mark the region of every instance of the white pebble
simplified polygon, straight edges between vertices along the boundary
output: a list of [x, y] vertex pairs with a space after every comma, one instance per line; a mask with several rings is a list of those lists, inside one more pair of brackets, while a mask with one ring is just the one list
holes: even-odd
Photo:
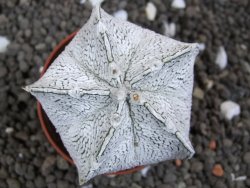
[[233, 181], [244, 181], [248, 178], [245, 176], [243, 176], [235, 177], [235, 174], [231, 173], [232, 182]]
[[236, 103], [232, 101], [227, 101], [223, 102], [220, 106], [221, 113], [222, 113], [224, 117], [228, 120], [230, 120], [235, 116], [239, 115], [240, 113], [240, 106]]
[[93, 185], [91, 184], [87, 184], [89, 185], [85, 185], [80, 188], [93, 188]]
[[203, 100], [204, 98], [204, 92], [201, 88], [197, 87], [196, 86], [193, 92], [193, 96], [198, 99]]
[[186, 4], [184, 0], [173, 0], [171, 6], [172, 8], [179, 9], [184, 9], [186, 6]]
[[10, 43], [10, 42], [6, 37], [2, 36], [0, 36], [0, 53], [2, 53], [6, 52], [7, 48], [7, 47]]
[[44, 67], [42, 65], [39, 69], [39, 73], [41, 73], [42, 72]]
[[87, 0], [80, 0], [80, 4], [84, 4], [86, 1]]
[[163, 21], [164, 31], [164, 35], [170, 37], [174, 37], [176, 33], [176, 27], [175, 23], [168, 23], [166, 20], [164, 23]]
[[204, 43], [198, 43], [198, 47], [200, 51], [204, 51], [206, 47]]
[[126, 11], [122, 9], [123, 10], [119, 10], [113, 14], [114, 17], [122, 20], [127, 21], [128, 17], [128, 15], [127, 11]]
[[227, 55], [224, 47], [222, 46], [220, 46], [218, 51], [217, 54], [215, 62], [220, 68], [220, 69], [224, 69], [227, 65], [227, 61], [228, 61]]
[[5, 133], [10, 134], [15, 131], [14, 130], [12, 127], [8, 127], [5, 129]]
[[214, 83], [213, 80], [212, 80], [206, 79], [208, 80], [205, 80], [206, 89], [209, 90], [213, 87]]
[[18, 156], [21, 160], [24, 156], [23, 155], [23, 153], [18, 153]]
[[145, 9], [147, 18], [149, 18], [147, 19], [151, 21], [155, 20], [156, 15], [157, 11], [157, 9], [153, 3], [152, 2], [148, 2], [146, 8]]
[[148, 172], [151, 167], [152, 166], [147, 166], [145, 167], [141, 170], [140, 171], [142, 176], [145, 177], [146, 177]]

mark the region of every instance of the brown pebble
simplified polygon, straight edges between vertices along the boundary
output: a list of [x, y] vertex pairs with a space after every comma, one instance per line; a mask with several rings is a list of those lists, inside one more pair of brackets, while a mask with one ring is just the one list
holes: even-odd
[[215, 150], [217, 145], [215, 140], [211, 140], [209, 144], [209, 148], [212, 150]]
[[223, 176], [224, 175], [224, 171], [221, 165], [219, 164], [215, 164], [217, 165], [214, 165], [212, 172], [213, 175], [219, 177]]
[[176, 159], [175, 161], [175, 165], [178, 167], [180, 167], [182, 165], [182, 161], [180, 159]]

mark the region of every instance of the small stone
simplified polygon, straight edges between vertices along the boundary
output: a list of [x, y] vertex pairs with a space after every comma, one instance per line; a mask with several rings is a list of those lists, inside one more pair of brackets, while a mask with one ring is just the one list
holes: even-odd
[[222, 46], [220, 46], [218, 51], [217, 54], [215, 61], [215, 65], [216, 63], [220, 68], [221, 70], [225, 68], [227, 65], [228, 57], [227, 59], [227, 54], [224, 47]]
[[141, 173], [137, 172], [137, 173], [132, 174], [132, 178], [134, 182], [140, 182], [142, 178], [142, 177]]
[[69, 187], [69, 183], [67, 181], [59, 180], [57, 182], [57, 187], [60, 188], [68, 188]]
[[86, 1], [87, 0], [80, 0], [80, 4], [84, 4]]
[[151, 21], [155, 20], [156, 15], [157, 13], [157, 9], [153, 3], [152, 2], [148, 2], [145, 9], [147, 18], [149, 18], [147, 19]]
[[203, 100], [204, 98], [204, 92], [201, 88], [197, 87], [196, 86], [193, 92], [193, 96], [198, 99]]
[[46, 183], [51, 183], [55, 181], [56, 177], [52, 175], [47, 175], [46, 178]]
[[15, 165], [15, 170], [16, 174], [18, 174], [20, 176], [24, 175], [24, 174], [26, 170], [23, 164], [22, 166], [19, 162], [16, 162]]
[[212, 170], [212, 174], [215, 176], [220, 177], [224, 175], [224, 171], [221, 165], [220, 164], [216, 164], [216, 166], [215, 164]]
[[4, 67], [0, 67], [0, 78], [1, 78], [5, 77], [8, 73], [8, 70]]
[[209, 148], [212, 150], [215, 150], [216, 148], [216, 141], [215, 140], [211, 140], [209, 144]]
[[49, 183], [48, 186], [48, 188], [57, 188], [57, 185], [54, 183]]
[[122, 20], [127, 21], [128, 17], [128, 14], [126, 10], [120, 9], [122, 10], [119, 10], [113, 14], [114, 17]]
[[20, 188], [21, 186], [18, 180], [14, 179], [9, 179], [11, 178], [7, 179], [7, 183], [9, 188]]
[[41, 167], [42, 174], [45, 176], [49, 174], [53, 168], [56, 161], [56, 157], [54, 156], [48, 156], [44, 161]]
[[149, 166], [144, 167], [142, 170], [140, 170], [142, 176], [145, 177], [147, 176], [147, 174], [151, 167]]
[[0, 179], [6, 179], [8, 176], [8, 174], [5, 168], [2, 167], [0, 170]]
[[224, 117], [228, 120], [230, 120], [235, 116], [239, 115], [240, 113], [240, 106], [236, 103], [232, 101], [227, 101], [223, 102], [220, 106], [221, 113], [222, 113]]
[[11, 127], [7, 127], [5, 130], [6, 135], [7, 134], [10, 134], [14, 132], [14, 129]]
[[168, 23], [166, 20], [164, 23], [163, 21], [164, 31], [164, 35], [170, 37], [174, 37], [176, 33], [176, 27], [175, 23]]
[[178, 167], [180, 167], [182, 165], [182, 161], [180, 159], [176, 159], [175, 161], [175, 165]]
[[43, 178], [40, 176], [38, 176], [35, 180], [34, 182], [36, 186], [36, 188], [45, 188], [46, 187], [46, 183], [44, 179], [45, 178]]
[[184, 0], [173, 0], [171, 6], [172, 8], [179, 9], [184, 9], [186, 6], [186, 4]]
[[25, 102], [29, 100], [30, 95], [28, 94], [26, 93], [28, 92], [20, 92], [18, 95], [18, 100], [21, 101]]
[[29, 0], [20, 0], [20, 3], [19, 1], [20, 5], [27, 6], [31, 3], [30, 2]]
[[30, 29], [26, 29], [24, 32], [24, 34], [28, 39], [30, 37], [32, 33]]
[[206, 81], [205, 79], [205, 85], [207, 90], [209, 90], [213, 87], [214, 83], [213, 80], [211, 80], [207, 79]]
[[177, 179], [175, 174], [170, 172], [169, 172], [165, 174], [163, 181], [165, 183], [169, 183], [177, 181], [175, 180]]
[[36, 45], [35, 48], [36, 50], [41, 51], [45, 49], [46, 47], [47, 46], [43, 43], [40, 43]]
[[24, 175], [27, 180], [31, 180], [35, 178], [35, 172], [34, 167], [30, 165], [30, 166], [27, 167], [27, 170], [25, 174]]
[[216, 188], [227, 188], [229, 186], [226, 186], [224, 182], [222, 180], [218, 180], [215, 185]]
[[26, 188], [34, 188], [35, 186], [33, 182], [31, 181], [27, 181], [26, 184]]
[[148, 187], [155, 187], [154, 182], [154, 178], [151, 176], [150, 176], [146, 178], [145, 183]]
[[7, 47], [10, 43], [10, 42], [6, 37], [2, 36], [0, 36], [0, 53], [3, 53], [7, 51]]
[[248, 153], [245, 153], [243, 157], [243, 161], [247, 164], [250, 164], [250, 152], [246, 152]]
[[65, 161], [62, 157], [58, 156], [56, 161], [57, 163], [57, 165], [58, 169], [63, 170], [67, 170], [69, 167], [69, 165], [66, 160]]
[[0, 25], [6, 24], [8, 22], [8, 18], [3, 14], [1, 14], [0, 17]]
[[21, 71], [25, 73], [26, 72], [29, 70], [29, 66], [28, 66], [27, 62], [22, 61], [19, 63], [19, 67]]
[[141, 186], [135, 183], [134, 182], [131, 186], [131, 188], [143, 188]]
[[198, 47], [200, 51], [204, 51], [206, 47], [207, 46], [203, 43], [198, 43]]
[[196, 161], [192, 163], [191, 166], [190, 171], [196, 173], [201, 172], [203, 169], [203, 163], [199, 161]]
[[39, 69], [39, 73], [42, 73], [44, 67], [42, 65]]
[[93, 188], [93, 185], [92, 184], [88, 184], [81, 187], [82, 188]]
[[29, 27], [29, 20], [24, 18], [20, 18], [22, 19], [19, 19], [19, 25], [20, 29], [25, 29]]
[[22, 141], [26, 141], [30, 138], [29, 137], [26, 132], [22, 131], [21, 132], [17, 132], [15, 135], [15, 139], [16, 138]]
[[162, 184], [157, 187], [158, 188], [172, 188], [172, 186], [167, 184]]
[[186, 184], [183, 182], [179, 182], [177, 186], [177, 188], [186, 188]]

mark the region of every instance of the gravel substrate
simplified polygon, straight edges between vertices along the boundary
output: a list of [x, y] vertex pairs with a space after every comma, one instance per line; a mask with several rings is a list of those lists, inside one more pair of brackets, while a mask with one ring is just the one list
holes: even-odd
[[[98, 188], [170, 188], [174, 187], [181, 188], [200, 188], [250, 187], [250, 42], [250, 2], [246, 0], [203, 0], [186, 0], [186, 9], [172, 9], [170, 0], [151, 0], [157, 9], [155, 21], [149, 21], [145, 13], [145, 8], [148, 1], [142, 0], [107, 0], [103, 5], [104, 10], [112, 14], [118, 10], [123, 9], [128, 12], [128, 20], [132, 22], [160, 33], [164, 33], [163, 21], [176, 23], [176, 34], [173, 38], [183, 41], [204, 43], [206, 48], [200, 53], [195, 66], [195, 90], [193, 101], [191, 128], [191, 139], [196, 151], [195, 157], [187, 161], [168, 161], [152, 166], [144, 177], [140, 172], [130, 175], [112, 177], [99, 176], [90, 181], [89, 187]], [[35, 1], [27, 0], [0, 0], [0, 35], [8, 38], [10, 43], [5, 53], [0, 53], [0, 188], [73, 188], [78, 187], [77, 173], [75, 167], [70, 165], [59, 156], [45, 138], [37, 117], [35, 99], [21, 89], [22, 86], [29, 84], [38, 79], [40, 69], [48, 55], [59, 41], [83, 25], [89, 17], [91, 10], [91, 6], [84, 4], [80, 4], [80, 1], [66, 0]], [[220, 111], [220, 104], [228, 100], [233, 101], [240, 105], [240, 115], [236, 116], [230, 120], [226, 120]], [[228, 64], [224, 69], [220, 69], [215, 63], [216, 54], [221, 45], [225, 48], [228, 58]]]

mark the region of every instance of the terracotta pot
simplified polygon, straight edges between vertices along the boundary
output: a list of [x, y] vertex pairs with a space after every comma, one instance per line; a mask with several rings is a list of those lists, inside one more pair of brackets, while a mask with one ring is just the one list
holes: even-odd
[[[47, 116], [40, 103], [38, 101], [37, 103], [37, 110], [42, 129], [48, 140], [58, 153], [67, 161], [72, 164], [74, 164], [73, 160], [72, 159], [64, 146], [59, 134], [57, 133], [55, 128], [52, 123]], [[68, 36], [58, 44], [49, 56], [45, 63], [44, 67], [41, 73], [41, 76], [45, 73], [48, 68], [58, 55], [63, 51], [65, 47], [73, 38], [76, 34], [78, 32], [74, 32]], [[140, 170], [144, 168], [143, 166], [134, 167], [136, 168], [121, 171], [108, 174], [106, 175], [114, 175], [129, 174]]]

